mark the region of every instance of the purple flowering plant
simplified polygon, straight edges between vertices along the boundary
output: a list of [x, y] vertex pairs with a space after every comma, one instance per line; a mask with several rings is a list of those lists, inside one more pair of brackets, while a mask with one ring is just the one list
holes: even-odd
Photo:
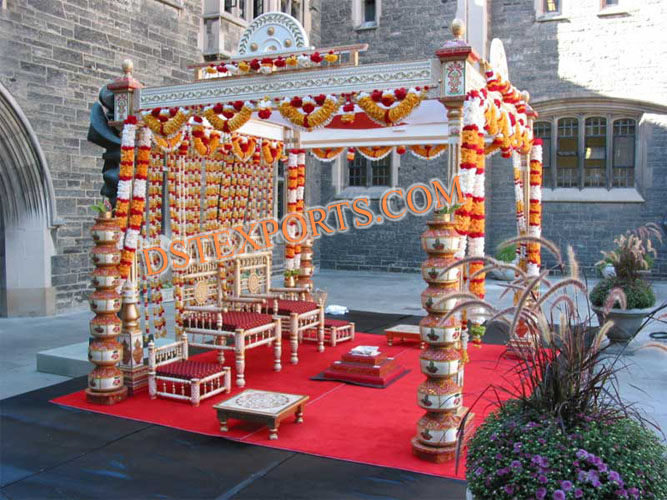
[[[553, 254], [560, 271], [567, 269], [571, 273], [555, 285], [548, 280], [548, 269], [533, 277], [511, 264], [502, 263], [502, 268], [514, 267], [517, 277], [506, 290], [516, 295], [515, 305], [500, 311], [491, 304], [465, 293], [454, 294], [460, 301], [447, 317], [467, 309], [472, 314], [488, 316], [487, 324], [498, 321], [508, 326], [510, 339], [516, 339], [518, 329], [523, 328], [522, 341], [512, 345], [518, 361], [500, 383], [492, 383], [471, 406], [471, 411], [487, 392], [493, 394], [491, 403], [497, 407], [476, 431], [468, 444], [466, 475], [469, 489], [476, 499], [571, 499], [644, 498], [667, 499], [667, 449], [647, 426], [648, 422], [620, 397], [616, 380], [620, 355], [611, 356], [606, 352], [603, 341], [612, 324], [606, 321], [600, 328], [592, 324], [587, 287], [579, 276], [579, 268], [572, 249], [568, 248], [566, 263], [556, 245], [540, 238], [541, 245]], [[501, 265], [492, 258], [485, 257], [483, 273]], [[503, 245], [518, 244], [536, 238], [520, 237], [507, 241]], [[582, 302], [588, 312], [587, 317], [580, 317], [579, 306]], [[613, 297], [623, 303], [623, 292], [618, 289]], [[467, 421], [465, 417], [460, 427], [462, 433]], [[467, 258], [458, 262], [466, 265]]]

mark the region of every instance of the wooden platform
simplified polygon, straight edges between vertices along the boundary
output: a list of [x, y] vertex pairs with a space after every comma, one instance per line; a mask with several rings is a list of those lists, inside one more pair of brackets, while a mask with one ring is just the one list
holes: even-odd
[[399, 324], [386, 329], [384, 330], [388, 345], [393, 345], [394, 339], [400, 339], [402, 343], [407, 340], [413, 342], [419, 342], [422, 349], [426, 346], [425, 345], [420, 336], [420, 327], [417, 325]]

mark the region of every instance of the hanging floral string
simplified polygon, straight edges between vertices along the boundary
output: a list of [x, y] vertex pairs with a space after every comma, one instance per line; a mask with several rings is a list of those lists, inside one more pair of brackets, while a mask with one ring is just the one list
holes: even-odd
[[[137, 121], [135, 116], [130, 116], [125, 120], [121, 138], [121, 156], [119, 172], [119, 179], [117, 193], [117, 199], [115, 209], [115, 215], [119, 221], [119, 225], [124, 235], [127, 227], [132, 186], [132, 181], [134, 173], [135, 155], [136, 125]], [[119, 246], [122, 246], [123, 238], [119, 239]]]
[[272, 165], [278, 161], [282, 157], [283, 149], [283, 143], [279, 141], [269, 140], [264, 140], [261, 147], [263, 162], [268, 165]]
[[150, 131], [144, 127], [139, 132], [137, 159], [132, 192], [132, 197], [130, 205], [129, 223], [124, 240], [124, 247], [121, 254], [121, 261], [119, 265], [119, 270], [122, 278], [126, 279], [129, 277], [137, 247], [140, 233], [143, 224], [147, 186], [147, 178], [151, 147], [151, 138]]
[[[543, 174], [542, 167], [542, 143], [541, 139], [535, 139], [531, 152], [530, 167], [530, 202], [529, 225], [529, 236], [537, 238], [541, 237], [542, 211], [542, 178]], [[530, 241], [527, 246], [527, 273], [530, 277], [539, 275], [541, 264], [540, 243]]]
[[[305, 180], [306, 182], [305, 171], [306, 167], [305, 162], [305, 150], [297, 150], [297, 181], [296, 204], [296, 211], [301, 214], [303, 214], [305, 210]], [[299, 243], [295, 248], [295, 271], [301, 268], [301, 259], [302, 249]]]
[[[292, 150], [289, 151], [287, 170], [287, 213], [288, 215], [297, 211], [298, 168], [298, 150]], [[288, 241], [285, 245], [285, 263], [286, 269], [289, 273], [293, 273], [298, 267], [296, 264], [296, 246]], [[294, 238], [296, 234], [296, 224], [295, 222], [288, 225], [287, 229], [289, 237]]]
[[243, 135], [235, 135], [232, 139], [232, 150], [237, 159], [242, 162], [245, 162], [250, 159], [255, 152], [257, 146], [257, 142], [255, 138]]
[[[518, 152], [514, 152], [512, 156], [513, 164], [514, 186], [517, 227], [517, 234], [522, 235], [526, 235], [526, 223], [524, 197], [524, 191], [523, 178], [521, 164], [521, 157]], [[522, 242], [518, 244], [516, 250], [518, 267], [525, 271], [526, 269], [526, 244]]]

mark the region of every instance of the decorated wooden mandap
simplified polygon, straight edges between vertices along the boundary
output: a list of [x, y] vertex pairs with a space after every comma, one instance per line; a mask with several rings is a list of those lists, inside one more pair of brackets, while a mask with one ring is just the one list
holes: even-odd
[[[456, 19], [452, 24], [452, 37], [430, 59], [376, 64], [358, 64], [364, 45], [314, 49], [300, 23], [284, 13], [272, 12], [257, 17], [246, 30], [233, 59], [193, 66], [194, 82], [146, 89], [134, 77], [130, 60], [123, 65], [125, 74], [107, 87], [114, 94], [112, 125], [121, 130], [121, 155], [116, 188], [112, 168], [104, 177], [112, 186], [113, 214], [102, 214], [93, 229], [95, 265], [90, 360], [97, 365], [89, 378], [88, 401], [110, 405], [147, 388], [151, 396], [188, 400], [197, 406], [202, 399], [231, 390], [230, 367], [223, 367], [226, 352], [233, 356], [236, 385], [252, 384], [252, 365], [246, 370], [245, 352], [257, 346], [273, 346], [273, 369], [280, 371], [283, 336], [293, 364], [299, 362], [299, 344], [312, 340], [322, 352], [326, 343], [354, 339], [354, 330], [324, 318], [325, 293], [313, 288], [312, 237], [299, 240], [291, 224], [285, 248], [285, 286], [271, 287], [272, 251], [251, 249], [233, 258], [222, 258], [218, 248], [195, 236], [241, 226], [274, 216], [276, 171], [284, 167], [288, 214], [304, 214], [308, 153], [317, 161], [330, 162], [340, 155], [362, 155], [376, 161], [394, 152], [431, 160], [441, 158], [443, 181], [459, 177], [462, 196], [457, 206], [435, 211], [421, 242], [427, 255], [422, 274], [428, 285], [421, 297], [427, 315], [420, 324], [421, 340], [427, 344], [419, 359], [426, 380], [417, 388], [417, 402], [425, 411], [412, 442], [413, 454], [438, 463], [453, 458], [460, 435], [458, 430], [466, 412], [461, 399], [468, 344], [482, 341], [485, 319], [474, 311], [445, 317], [457, 303], [451, 295], [466, 290], [484, 299], [485, 159], [495, 153], [513, 159], [516, 206], [518, 234], [539, 237], [541, 224], [541, 146], [532, 134], [533, 113], [526, 92], [519, 92], [509, 81], [502, 42], [492, 41], [489, 61], [482, 60], [464, 40], [464, 26]], [[164, 264], [159, 258], [138, 259], [144, 249], [164, 245], [164, 234], [184, 243], [179, 250], [197, 258], [173, 270], [175, 305], [175, 342], [165, 343], [167, 332], [159, 277], [148, 272]], [[540, 265], [539, 243], [518, 244], [519, 265], [531, 276], [537, 276]], [[189, 346], [217, 350], [217, 364], [189, 361]], [[460, 259], [469, 259], [464, 272], [446, 267]]]

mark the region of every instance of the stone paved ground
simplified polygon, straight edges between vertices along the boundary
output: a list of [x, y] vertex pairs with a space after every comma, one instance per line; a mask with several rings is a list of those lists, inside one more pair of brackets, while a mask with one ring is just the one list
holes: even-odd
[[[87, 323], [92, 315], [86, 310], [52, 317], [0, 319], [0, 399], [68, 380], [68, 377], [36, 372], [35, 359], [37, 352], [87, 340]], [[353, 310], [406, 315], [421, 315], [420, 296], [424, 283], [419, 275], [404, 273], [386, 273], [322, 270], [316, 274], [316, 285], [328, 291], [328, 303], [343, 305]], [[649, 332], [667, 329], [667, 325], [655, 321], [634, 339], [621, 358], [627, 366], [618, 374], [623, 398], [638, 403], [647, 416], [656, 421], [663, 429], [667, 428], [667, 352], [646, 346], [657, 342], [650, 339]], [[501, 282], [487, 280], [487, 297], [490, 302], [497, 303], [503, 290]], [[659, 303], [667, 299], [667, 282], [655, 282], [654, 286]], [[172, 321], [173, 315], [171, 307], [167, 307], [168, 330], [173, 332]], [[505, 298], [500, 303], [509, 305], [509, 298]]]

